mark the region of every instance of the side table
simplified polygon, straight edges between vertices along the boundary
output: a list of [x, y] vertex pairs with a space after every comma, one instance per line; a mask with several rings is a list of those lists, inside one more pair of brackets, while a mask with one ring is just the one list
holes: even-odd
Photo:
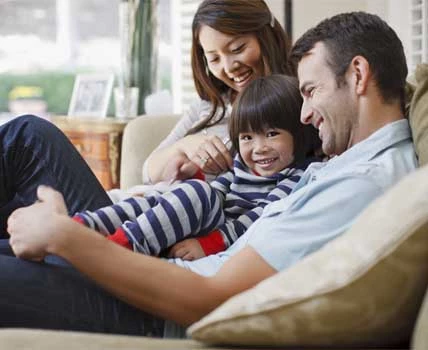
[[52, 122], [63, 131], [79, 152], [88, 164], [102, 185], [107, 190], [119, 187], [120, 181], [120, 172], [121, 148], [123, 129], [130, 120], [112, 119], [114, 118], [94, 119], [61, 116], [51, 118]]

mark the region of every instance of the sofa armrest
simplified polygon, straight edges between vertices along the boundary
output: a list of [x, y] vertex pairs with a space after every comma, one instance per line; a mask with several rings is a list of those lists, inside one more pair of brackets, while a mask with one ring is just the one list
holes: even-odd
[[122, 190], [142, 183], [142, 167], [144, 162], [153, 150], [169, 133], [179, 119], [179, 115], [169, 115], [167, 116], [141, 116], [128, 123], [124, 130], [122, 142], [121, 162], [120, 173], [120, 186]]

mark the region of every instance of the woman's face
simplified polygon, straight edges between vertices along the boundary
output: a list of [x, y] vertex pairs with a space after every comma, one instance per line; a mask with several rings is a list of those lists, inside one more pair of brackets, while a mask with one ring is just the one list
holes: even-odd
[[242, 90], [254, 79], [265, 74], [260, 46], [256, 38], [253, 34], [233, 35], [227, 35], [205, 25], [200, 28], [199, 38], [210, 72], [217, 78], [225, 83], [229, 87], [237, 92]]

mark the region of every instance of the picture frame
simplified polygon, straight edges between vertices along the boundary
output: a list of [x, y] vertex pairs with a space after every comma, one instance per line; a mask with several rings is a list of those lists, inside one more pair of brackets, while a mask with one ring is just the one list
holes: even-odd
[[114, 73], [110, 74], [77, 74], [75, 80], [72, 95], [69, 106], [68, 113], [69, 117], [105, 118], [107, 114], [107, 111], [111, 96], [114, 79]]

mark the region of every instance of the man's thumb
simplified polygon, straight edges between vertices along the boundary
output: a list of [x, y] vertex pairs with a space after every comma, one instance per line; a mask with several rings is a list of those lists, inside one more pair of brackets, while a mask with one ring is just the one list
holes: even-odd
[[57, 194], [58, 194], [55, 190], [48, 186], [44, 185], [39, 185], [37, 189], [37, 196], [39, 201], [44, 201], [49, 200], [47, 201], [54, 199]]

